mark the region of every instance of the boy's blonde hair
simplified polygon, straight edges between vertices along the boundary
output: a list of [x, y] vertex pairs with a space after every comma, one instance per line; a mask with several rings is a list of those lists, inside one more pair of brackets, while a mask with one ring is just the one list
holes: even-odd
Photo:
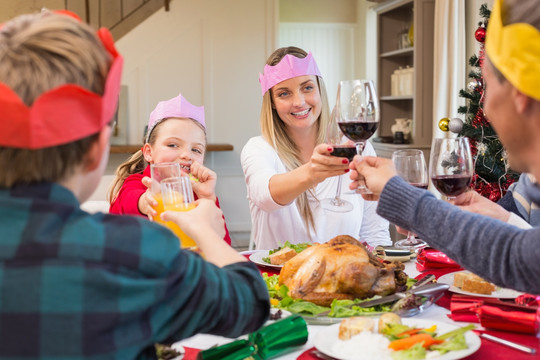
[[[44, 92], [64, 84], [76, 84], [102, 96], [104, 92], [104, 87], [111, 61], [110, 56], [91, 27], [68, 16], [45, 11], [37, 14], [20, 16], [4, 24], [0, 31], [0, 81], [15, 91], [28, 107]], [[4, 169], [0, 174], [0, 187], [12, 187], [18, 184], [25, 184], [39, 182], [56, 182], [72, 174], [76, 166], [82, 164], [89, 147], [98, 138], [96, 134], [71, 143], [35, 150], [0, 147], [0, 168]], [[73, 126], [77, 126], [77, 114], [73, 114]]]
[[[276, 110], [273, 108], [272, 89], [264, 93], [260, 118], [262, 135], [265, 139], [276, 151], [278, 155], [289, 171], [299, 167], [304, 164], [300, 158], [298, 148], [287, 132], [285, 124], [279, 117]], [[320, 93], [321, 103], [321, 113], [317, 122], [317, 135], [316, 144], [324, 143], [326, 138], [326, 133], [330, 119], [330, 113], [326, 89], [322, 78], [317, 75], [317, 80]], [[315, 230], [313, 214], [308, 202], [307, 192], [305, 192], [295, 199], [298, 207], [309, 234], [311, 229]], [[274, 66], [284, 57], [288, 54], [301, 58], [305, 58], [308, 54], [304, 50], [297, 47], [284, 47], [274, 51], [267, 60], [266, 64]]]

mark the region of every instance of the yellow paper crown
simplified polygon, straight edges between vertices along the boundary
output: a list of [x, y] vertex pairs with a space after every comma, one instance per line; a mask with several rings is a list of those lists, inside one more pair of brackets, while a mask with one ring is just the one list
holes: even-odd
[[524, 23], [516, 23], [503, 26], [502, 21], [502, 6], [503, 0], [496, 0], [489, 21], [486, 37], [486, 52], [494, 66], [500, 71], [511, 84], [523, 93], [537, 100], [540, 100], [540, 32], [534, 26]]

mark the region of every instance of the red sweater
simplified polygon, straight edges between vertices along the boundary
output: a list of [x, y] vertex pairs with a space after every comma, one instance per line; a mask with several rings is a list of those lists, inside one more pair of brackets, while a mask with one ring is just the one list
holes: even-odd
[[[138, 208], [138, 201], [141, 195], [148, 189], [142, 182], [142, 178], [146, 176], [150, 177], [150, 166], [147, 166], [142, 174], [132, 174], [126, 178], [115, 200], [110, 207], [109, 212], [113, 214], [126, 214], [137, 215], [147, 217], [147, 216], [141, 213]], [[230, 246], [231, 240], [226, 224], [225, 225], [225, 229], [226, 233], [224, 239]], [[219, 208], [219, 201], [216, 196], [216, 204]], [[194, 199], [197, 200], [197, 196], [194, 192]]]

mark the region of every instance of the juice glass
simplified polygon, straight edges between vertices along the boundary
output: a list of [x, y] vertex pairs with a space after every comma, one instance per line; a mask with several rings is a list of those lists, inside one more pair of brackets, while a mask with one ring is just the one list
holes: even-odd
[[[183, 248], [187, 248], [196, 249], [196, 243], [181, 230], [180, 227], [173, 222], [166, 222], [162, 220], [160, 216], [165, 210], [182, 211], [187, 211], [193, 208], [193, 193], [191, 189], [191, 184], [187, 176], [182, 176], [179, 164], [174, 162], [161, 163], [151, 164], [151, 176], [152, 180], [151, 191], [158, 204], [155, 209], [157, 213], [153, 220], [169, 228], [179, 239]], [[181, 192], [177, 194], [172, 190], [177, 188], [182, 189], [186, 189], [186, 196]], [[162, 183], [165, 183], [164, 187], [166, 196], [162, 191]], [[176, 181], [180, 181], [181, 185], [173, 185]], [[177, 204], [174, 202], [181, 202], [181, 204]]]
[[[160, 182], [161, 194], [155, 197], [158, 203], [158, 214], [164, 211], [189, 211], [195, 207], [193, 193], [190, 180], [188, 176], [177, 177], [164, 179]], [[180, 240], [182, 248], [196, 249], [197, 246], [194, 240], [184, 233], [178, 225], [173, 222], [165, 222], [164, 224], [175, 233]], [[159, 222], [163, 222], [160, 218]]]

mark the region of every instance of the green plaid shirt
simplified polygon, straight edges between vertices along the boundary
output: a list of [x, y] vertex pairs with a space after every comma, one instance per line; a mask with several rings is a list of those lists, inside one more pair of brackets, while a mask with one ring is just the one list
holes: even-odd
[[269, 301], [265, 284], [255, 266], [245, 262], [233, 264], [220, 269], [191, 252], [179, 250], [179, 241], [168, 229], [138, 217], [103, 214], [89, 214], [80, 210], [78, 201], [70, 191], [56, 184], [40, 184], [0, 191], [0, 359], [118, 359], [155, 358], [153, 343], [176, 341], [200, 332], [234, 337], [256, 330], [268, 317]]

